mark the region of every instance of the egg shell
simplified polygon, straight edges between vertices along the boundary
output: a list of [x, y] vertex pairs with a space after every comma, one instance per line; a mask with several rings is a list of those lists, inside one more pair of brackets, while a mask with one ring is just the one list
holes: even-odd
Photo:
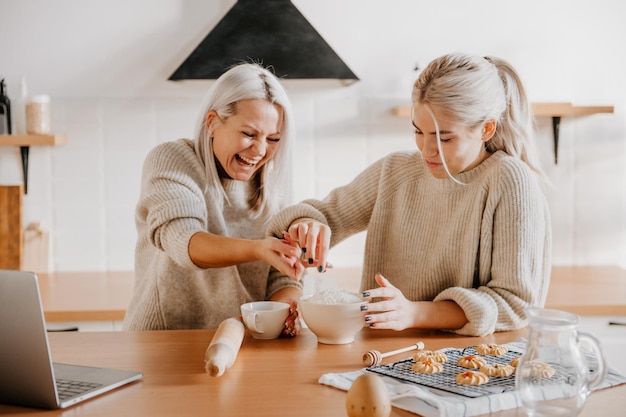
[[370, 372], [366, 372], [354, 381], [347, 394], [346, 401], [346, 409], [348, 417], [388, 417], [391, 413], [391, 402], [387, 387], [381, 377]]

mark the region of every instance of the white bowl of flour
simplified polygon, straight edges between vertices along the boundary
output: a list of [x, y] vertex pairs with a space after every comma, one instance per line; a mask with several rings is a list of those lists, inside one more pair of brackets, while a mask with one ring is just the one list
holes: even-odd
[[319, 343], [330, 344], [345, 344], [353, 342], [355, 337], [364, 325], [364, 314], [360, 308], [365, 302], [360, 295], [336, 288], [330, 288], [318, 292], [312, 295], [301, 297], [299, 304], [299, 308], [302, 318], [311, 331], [316, 335]]

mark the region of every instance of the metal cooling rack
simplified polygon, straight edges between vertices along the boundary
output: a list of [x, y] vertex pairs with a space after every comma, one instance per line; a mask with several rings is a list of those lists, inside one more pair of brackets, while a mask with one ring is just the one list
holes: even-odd
[[[490, 377], [486, 384], [473, 386], [457, 384], [454, 380], [458, 374], [470, 370], [457, 365], [457, 360], [461, 357], [468, 355], [475, 355], [480, 356], [489, 364], [509, 364], [513, 358], [521, 356], [522, 352], [510, 350], [502, 356], [492, 356], [478, 355], [473, 346], [463, 349], [447, 348], [439, 350], [446, 354], [448, 361], [444, 363], [442, 372], [435, 374], [422, 374], [412, 371], [411, 367], [415, 362], [412, 357], [389, 364], [370, 367], [366, 370], [403, 381], [450, 393], [472, 398], [501, 393], [515, 390], [515, 374], [508, 377]], [[557, 379], [558, 371], [552, 379]]]

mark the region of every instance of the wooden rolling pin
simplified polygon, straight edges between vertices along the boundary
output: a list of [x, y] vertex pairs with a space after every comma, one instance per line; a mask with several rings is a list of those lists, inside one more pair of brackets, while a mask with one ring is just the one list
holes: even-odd
[[228, 318], [220, 323], [205, 353], [205, 370], [212, 376], [220, 376], [234, 364], [236, 358], [244, 337], [245, 328], [242, 322], [236, 318]]

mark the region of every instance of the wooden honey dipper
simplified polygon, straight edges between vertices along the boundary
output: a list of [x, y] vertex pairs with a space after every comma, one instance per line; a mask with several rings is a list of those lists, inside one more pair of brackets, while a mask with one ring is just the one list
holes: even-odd
[[367, 352], [363, 356], [363, 364], [367, 367], [379, 365], [382, 361], [383, 358], [414, 350], [419, 350], [424, 349], [424, 343], [420, 341], [410, 346], [392, 351], [384, 353], [382, 353], [376, 350], [371, 350]]

